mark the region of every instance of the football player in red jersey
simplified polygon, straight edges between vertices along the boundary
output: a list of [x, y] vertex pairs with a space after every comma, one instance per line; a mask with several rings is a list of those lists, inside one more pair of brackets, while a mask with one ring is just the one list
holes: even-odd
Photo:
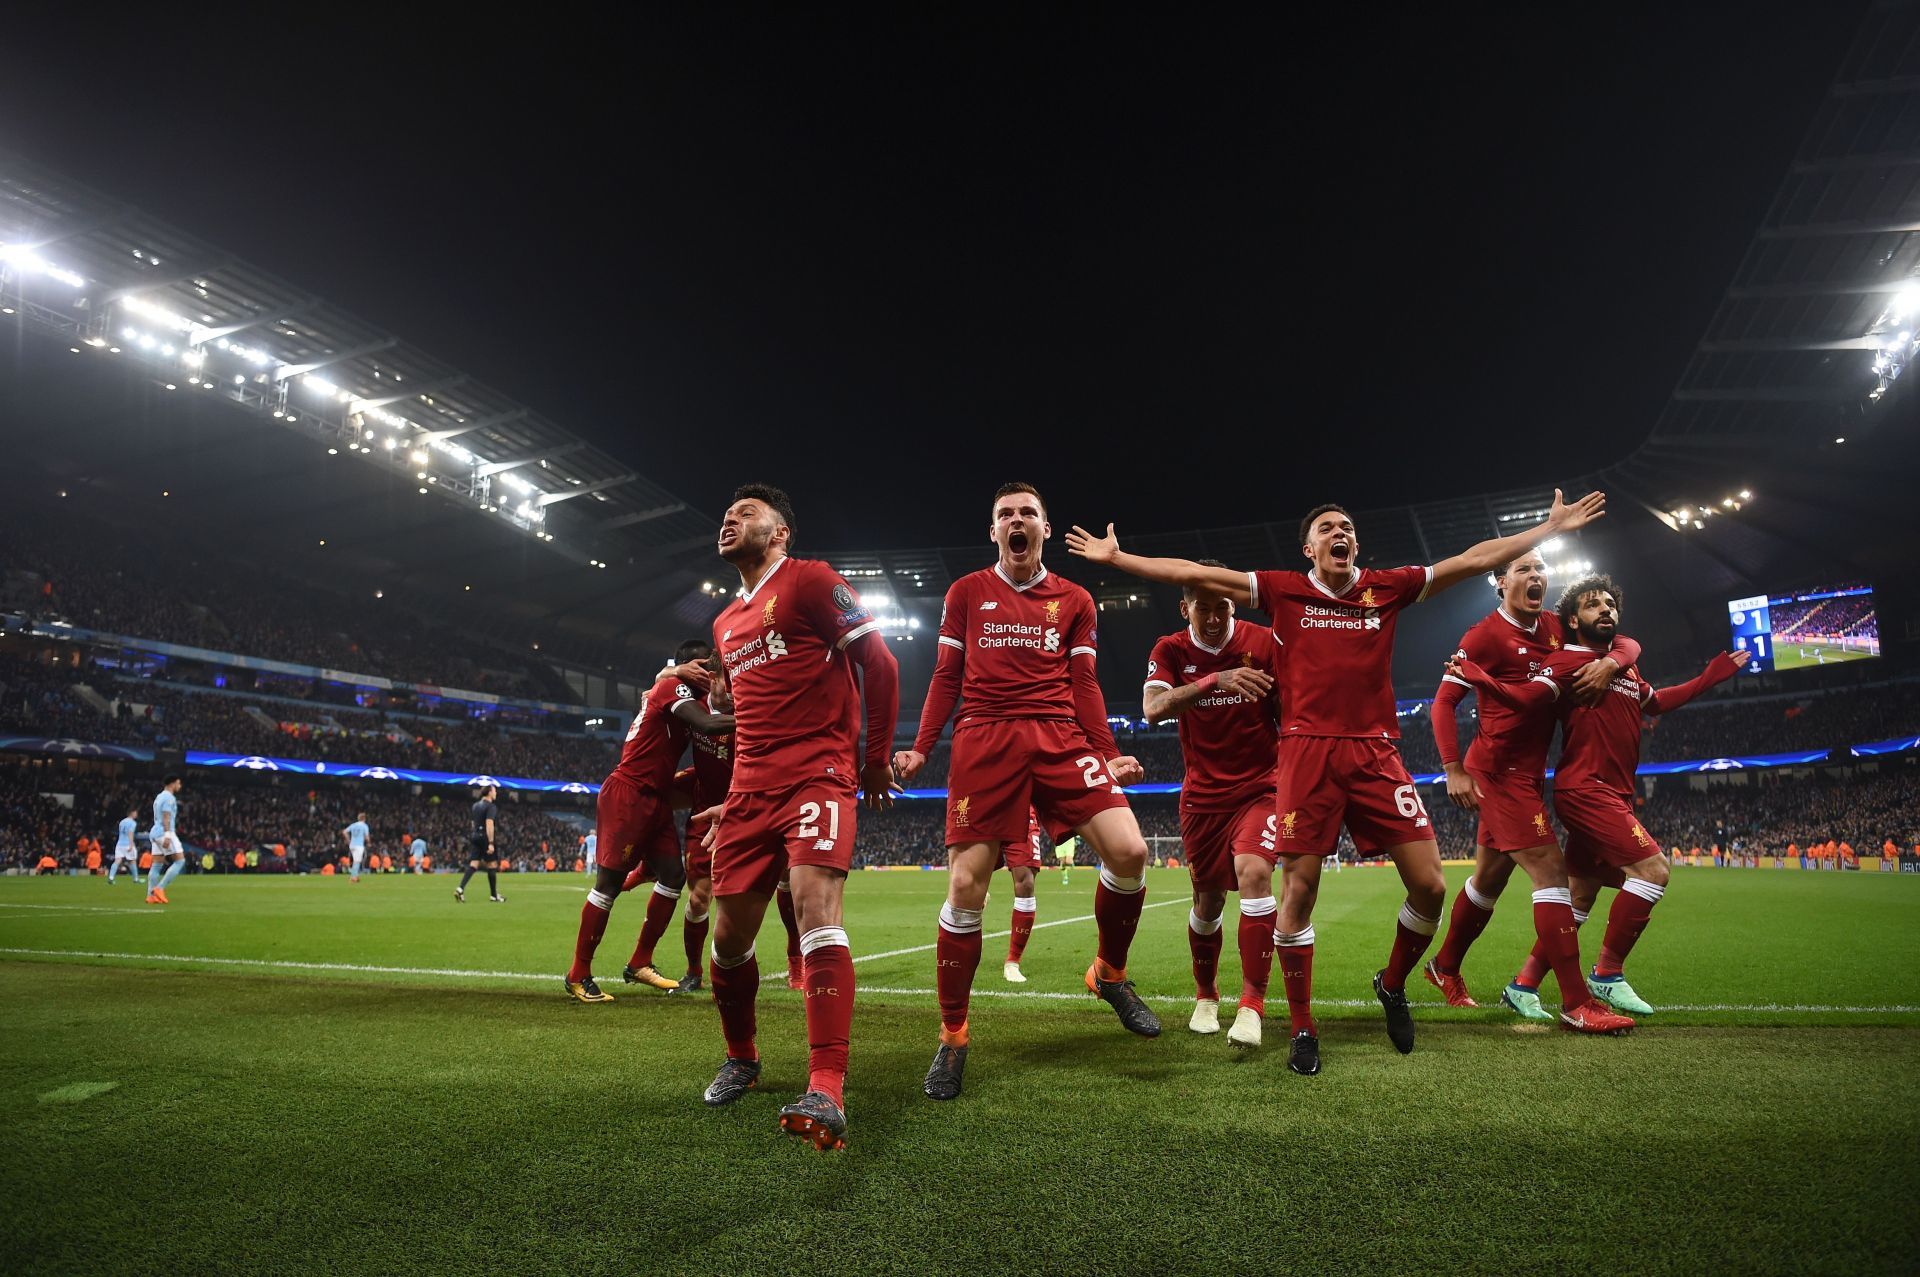
[[1026, 983], [1027, 979], [1022, 967], [1024, 953], [1037, 920], [1036, 872], [1040, 864], [1045, 839], [1038, 813], [1030, 809], [1028, 828], [1024, 837], [1004, 844], [1002, 850], [1003, 863], [1013, 881], [1014, 893], [1010, 923], [1008, 954], [1003, 967], [1003, 979], [1013, 983]]
[[[1618, 888], [1593, 974], [1584, 982], [1591, 996], [1617, 1012], [1647, 1016], [1654, 1011], [1625, 980], [1622, 966], [1669, 882], [1668, 859], [1634, 814], [1634, 777], [1641, 749], [1641, 716], [1671, 712], [1738, 672], [1749, 660], [1749, 652], [1720, 653], [1695, 680], [1655, 691], [1632, 664], [1611, 679], [1605, 693], [1592, 705], [1580, 705], [1571, 691], [1581, 670], [1607, 652], [1617, 632], [1621, 592], [1608, 576], [1592, 576], [1576, 582], [1561, 596], [1558, 611], [1568, 641], [1562, 650], [1525, 684], [1495, 680], [1474, 661], [1455, 656], [1448, 670], [1483, 694], [1533, 716], [1557, 709], [1564, 737], [1554, 783], [1553, 805], [1568, 833], [1565, 857], [1576, 921], [1588, 915], [1602, 885]], [[1536, 990], [1551, 958], [1538, 943], [1514, 983]], [[1574, 996], [1561, 976], [1563, 998]]]
[[[1631, 1026], [1599, 1006], [1581, 1009], [1591, 1001], [1580, 975], [1579, 954], [1564, 859], [1545, 812], [1545, 766], [1555, 727], [1551, 717], [1521, 715], [1499, 699], [1481, 697], [1477, 732], [1462, 765], [1455, 708], [1470, 686], [1450, 673], [1444, 676], [1431, 707], [1431, 724], [1447, 779], [1449, 798], [1463, 810], [1479, 812], [1475, 869], [1454, 901], [1444, 946], [1425, 966], [1425, 975], [1454, 1006], [1475, 1007], [1460, 971], [1467, 950], [1484, 929], [1517, 862], [1531, 879], [1536, 934], [1555, 963], [1563, 988], [1563, 1023], [1579, 1031], [1614, 1032]], [[1548, 572], [1540, 554], [1530, 551], [1505, 566], [1494, 578], [1501, 605], [1463, 634], [1457, 652], [1502, 682], [1521, 683], [1535, 676], [1565, 645], [1558, 617], [1543, 608]], [[1639, 644], [1621, 635], [1606, 655], [1582, 668], [1573, 691], [1576, 699], [1589, 703], [1605, 692], [1609, 679], [1638, 660]], [[1552, 1020], [1536, 994], [1508, 988], [1501, 1001], [1528, 1019]]]
[[[1229, 1042], [1244, 1049], [1258, 1047], [1274, 951], [1273, 871], [1276, 859], [1275, 757], [1279, 732], [1274, 687], [1283, 650], [1271, 630], [1236, 618], [1231, 598], [1196, 587], [1184, 587], [1180, 611], [1188, 627], [1159, 639], [1152, 652], [1143, 689], [1144, 716], [1151, 721], [1178, 720], [1184, 770], [1180, 801], [1181, 840], [1194, 891], [1188, 933], [1197, 996], [1189, 1028], [1200, 1035], [1219, 1032], [1217, 971], [1223, 940], [1221, 931], [1226, 892], [1240, 892], [1238, 939], [1243, 984]], [[1219, 561], [1201, 560], [1203, 566], [1224, 567]]]
[[645, 695], [627, 734], [621, 758], [603, 784], [597, 801], [596, 880], [581, 913], [573, 962], [563, 982], [568, 996], [585, 1003], [611, 1002], [612, 996], [601, 991], [592, 977], [592, 960], [605, 930], [612, 907], [630, 872], [644, 872], [677, 889], [683, 878], [678, 837], [673, 821], [672, 779], [690, 730], [705, 735], [724, 734], [733, 728], [732, 718], [706, 710], [698, 698], [708, 676], [698, 663], [713, 653], [706, 640], [693, 639], [680, 644], [675, 661]]
[[1043, 542], [1052, 534], [1041, 495], [1028, 483], [1008, 483], [994, 495], [989, 536], [1000, 552], [994, 566], [958, 579], [947, 592], [938, 640], [938, 659], [913, 748], [896, 755], [895, 770], [906, 781], [919, 772], [960, 700], [965, 702], [954, 730], [948, 788], [949, 891], [938, 924], [936, 977], [942, 1022], [940, 1041], [922, 1088], [929, 1098], [948, 1101], [960, 1095], [970, 1045], [968, 1015], [972, 984], [982, 948], [981, 921], [989, 880], [1005, 845], [1027, 836], [1031, 808], [1050, 829], [1074, 829], [1103, 862], [1094, 905], [1099, 947], [1085, 978], [1089, 989], [1112, 1006], [1126, 1029], [1146, 1037], [1158, 1036], [1160, 1025], [1126, 976], [1127, 955], [1143, 905], [1147, 846], [1120, 786], [1140, 779], [1139, 762], [1118, 753], [1096, 677], [1097, 640], [1094, 601], [1084, 589], [1049, 572], [1042, 563]]
[[1209, 590], [1269, 612], [1276, 635], [1288, 648], [1280, 683], [1282, 720], [1276, 784], [1280, 855], [1287, 858], [1275, 941], [1292, 1022], [1289, 1068], [1306, 1075], [1320, 1071], [1319, 1045], [1310, 1007], [1312, 912], [1323, 858], [1335, 853], [1343, 823], [1360, 846], [1385, 848], [1408, 888], [1387, 965], [1373, 979], [1392, 1043], [1404, 1054], [1414, 1047], [1414, 1027], [1403, 985], [1436, 931], [1446, 889], [1428, 815], [1394, 745], [1398, 732], [1391, 672], [1392, 640], [1399, 611], [1445, 588], [1500, 567], [1554, 534], [1579, 528], [1603, 512], [1604, 496], [1596, 491], [1569, 507], [1557, 491], [1545, 521], [1516, 535], [1489, 540], [1434, 565], [1382, 570], [1357, 567], [1358, 541], [1351, 516], [1339, 505], [1317, 506], [1301, 523], [1302, 554], [1313, 563], [1311, 571], [1236, 572], [1179, 559], [1142, 558], [1121, 551], [1111, 525], [1102, 539], [1076, 526], [1067, 538], [1071, 552], [1148, 579]]
[[[790, 557], [794, 519], [791, 502], [780, 489], [758, 484], [738, 488], [721, 524], [717, 552], [740, 572], [741, 591], [712, 624], [734, 706], [735, 760], [723, 808], [708, 813], [714, 899], [711, 979], [728, 1055], [704, 1098], [709, 1105], [730, 1103], [756, 1084], [761, 1068], [755, 1038], [759, 975], [753, 943], [783, 873], [790, 879], [801, 939], [809, 1062], [808, 1089], [780, 1110], [780, 1128], [823, 1150], [843, 1147], [846, 1123], [844, 1089], [856, 981], [842, 914], [845, 880], [852, 861], [858, 794], [872, 807], [891, 806], [896, 787], [888, 758], [898, 707], [898, 668], [884, 635], [852, 589], [827, 563]], [[862, 685], [866, 710], [864, 763], [860, 755]]]

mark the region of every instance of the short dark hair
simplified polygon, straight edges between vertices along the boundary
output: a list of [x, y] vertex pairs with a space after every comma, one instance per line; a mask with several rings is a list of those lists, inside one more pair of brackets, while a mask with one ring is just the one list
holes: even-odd
[[1344, 507], [1336, 503], [1324, 503], [1313, 508], [1300, 524], [1299, 541], [1304, 546], [1309, 539], [1313, 524], [1323, 515], [1330, 512], [1336, 512], [1351, 520], [1352, 516]]
[[1578, 628], [1573, 621], [1582, 600], [1588, 594], [1603, 592], [1611, 595], [1616, 612], [1622, 607], [1622, 593], [1611, 577], [1605, 574], [1593, 574], [1577, 580], [1565, 589], [1556, 608], [1563, 626], [1570, 634]]
[[993, 501], [996, 507], [1001, 498], [1011, 495], [1022, 493], [1027, 493], [1033, 495], [1044, 511], [1047, 507], [1045, 499], [1036, 487], [1032, 484], [1020, 481], [1011, 481], [1002, 484], [994, 494]]
[[788, 552], [791, 552], [796, 529], [792, 503], [785, 491], [777, 487], [761, 483], [747, 483], [735, 489], [732, 498], [733, 502], [750, 499], [761, 502], [772, 509], [789, 530]]
[[699, 638], [689, 638], [681, 643], [675, 651], [674, 660], [675, 665], [703, 661], [712, 655], [712, 646], [708, 640]]
[[[1199, 566], [1215, 568], [1226, 568], [1226, 564], [1216, 559], [1204, 558], [1195, 561]], [[1190, 585], [1182, 585], [1182, 597], [1191, 602], [1196, 596], [1196, 588]]]
[[163, 780], [163, 786], [179, 782], [183, 782], [183, 776], [179, 773], [175, 772], [171, 772], [166, 774]]

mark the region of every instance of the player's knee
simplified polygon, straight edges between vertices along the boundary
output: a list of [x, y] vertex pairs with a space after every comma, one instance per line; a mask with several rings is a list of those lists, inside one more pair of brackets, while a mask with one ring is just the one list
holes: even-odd
[[1668, 885], [1670, 877], [1669, 863], [1664, 856], [1653, 858], [1640, 867], [1638, 876], [1652, 884], [1663, 888]]
[[1193, 911], [1198, 917], [1210, 922], [1221, 917], [1224, 911], [1225, 901], [1225, 893], [1221, 891], [1197, 891], [1193, 893]]
[[1103, 863], [1116, 877], [1137, 878], [1143, 874], [1148, 862], [1148, 849], [1144, 839], [1136, 837], [1119, 842], [1118, 846], [1105, 852], [1102, 857]]

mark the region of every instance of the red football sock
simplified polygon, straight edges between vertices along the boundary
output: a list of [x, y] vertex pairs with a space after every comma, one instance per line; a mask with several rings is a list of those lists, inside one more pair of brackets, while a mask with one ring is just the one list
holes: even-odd
[[581, 914], [573, 962], [566, 977], [569, 982], [579, 982], [591, 977], [593, 959], [608, 923], [612, 900], [604, 896], [596, 889], [590, 892]]
[[1095, 890], [1094, 911], [1098, 935], [1097, 957], [1111, 972], [1124, 973], [1130, 948], [1145, 901], [1144, 883], [1142, 879], [1120, 879], [1103, 867]]
[[1601, 977], [1621, 975], [1625, 961], [1648, 923], [1651, 911], [1664, 892], [1664, 888], [1638, 879], [1629, 879], [1619, 890], [1610, 910], [1598, 961], [1595, 968], [1595, 975]]
[[655, 947], [669, 924], [680, 894], [677, 889], [667, 889], [672, 894], [665, 894], [660, 884], [656, 884], [649, 898], [643, 925], [629, 966], [636, 969], [653, 965]]
[[1237, 935], [1243, 978], [1239, 1006], [1264, 1014], [1266, 996], [1274, 954], [1273, 933], [1275, 902], [1272, 897], [1252, 900], [1242, 899]]
[[1217, 973], [1224, 940], [1220, 919], [1212, 920], [1210, 932], [1202, 933], [1196, 929], [1197, 915], [1190, 912], [1188, 934], [1197, 1000], [1218, 1001]]
[[1446, 939], [1434, 960], [1434, 966], [1443, 973], [1457, 974], [1470, 947], [1484, 931], [1492, 917], [1494, 900], [1483, 897], [1477, 898], [1470, 878], [1455, 898], [1450, 915]]
[[719, 1011], [728, 1057], [751, 1061], [758, 1058], [756, 1044], [756, 1002], [760, 979], [757, 958], [750, 953], [742, 963], [731, 967], [723, 965], [717, 956], [712, 964], [711, 979], [714, 1001]]
[[[1538, 940], [1511, 983], [1520, 988], [1537, 991], [1553, 964], [1547, 947]], [[1577, 952], [1577, 929], [1586, 919], [1586, 914], [1578, 910], [1570, 910], [1576, 932], [1573, 940]], [[1578, 983], [1584, 988], [1584, 978]]]
[[850, 1028], [855, 998], [855, 974], [845, 931], [835, 926], [811, 930], [803, 941], [805, 1015], [809, 1047], [809, 1090], [823, 1092], [844, 1109], [843, 1087], [848, 1068]]
[[1310, 925], [1296, 934], [1275, 934], [1275, 945], [1290, 1016], [1290, 1032], [1315, 1032], [1315, 1026], [1311, 1012], [1311, 979], [1313, 958], [1314, 928]]
[[1546, 952], [1560, 987], [1563, 1009], [1569, 1012], [1591, 1000], [1580, 965], [1576, 923], [1571, 908], [1568, 888], [1545, 888], [1533, 892], [1533, 911], [1537, 937], [1535, 954]]
[[967, 1045], [966, 1034], [971, 988], [983, 948], [980, 915], [978, 910], [958, 910], [943, 905], [937, 934], [936, 957], [936, 985], [943, 1027], [942, 1040], [956, 1046]]
[[1382, 986], [1389, 991], [1403, 991], [1407, 977], [1431, 943], [1439, 919], [1425, 917], [1414, 910], [1410, 903], [1404, 903], [1396, 923], [1395, 936], [1388, 963], [1382, 974]]
[[[1011, 929], [1007, 961], [1017, 963], [1021, 961], [1035, 924], [1037, 909], [1020, 909], [1021, 898], [1016, 898], [1011, 917]], [[1030, 904], [1036, 903], [1035, 898], [1029, 897], [1025, 900]]]
[[795, 907], [790, 890], [782, 888], [776, 890], [776, 902], [780, 917], [786, 931], [787, 941], [786, 951], [790, 968], [801, 958], [800, 942]]
[[710, 926], [710, 917], [704, 914], [696, 920], [690, 912], [683, 917], [683, 941], [688, 973], [699, 973], [703, 970], [702, 956]]

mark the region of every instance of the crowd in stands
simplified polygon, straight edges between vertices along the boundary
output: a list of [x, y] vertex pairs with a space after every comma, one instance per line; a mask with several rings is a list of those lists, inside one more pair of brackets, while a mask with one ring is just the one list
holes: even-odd
[[553, 668], [470, 640], [451, 628], [432, 626], [372, 595], [351, 599], [255, 570], [237, 571], [196, 561], [191, 545], [167, 543], [168, 528], [151, 527], [138, 555], [130, 555], [114, 528], [85, 521], [68, 521], [52, 536], [15, 511], [0, 534], [0, 577], [6, 581], [6, 601], [40, 620], [55, 620], [111, 633], [466, 690], [569, 702], [578, 700]]
[[1776, 643], [1788, 643], [1800, 639], [1829, 638], [1843, 636], [1850, 638], [1877, 638], [1877, 619], [1874, 598], [1868, 594], [1781, 605], [1770, 609], [1770, 627]]

